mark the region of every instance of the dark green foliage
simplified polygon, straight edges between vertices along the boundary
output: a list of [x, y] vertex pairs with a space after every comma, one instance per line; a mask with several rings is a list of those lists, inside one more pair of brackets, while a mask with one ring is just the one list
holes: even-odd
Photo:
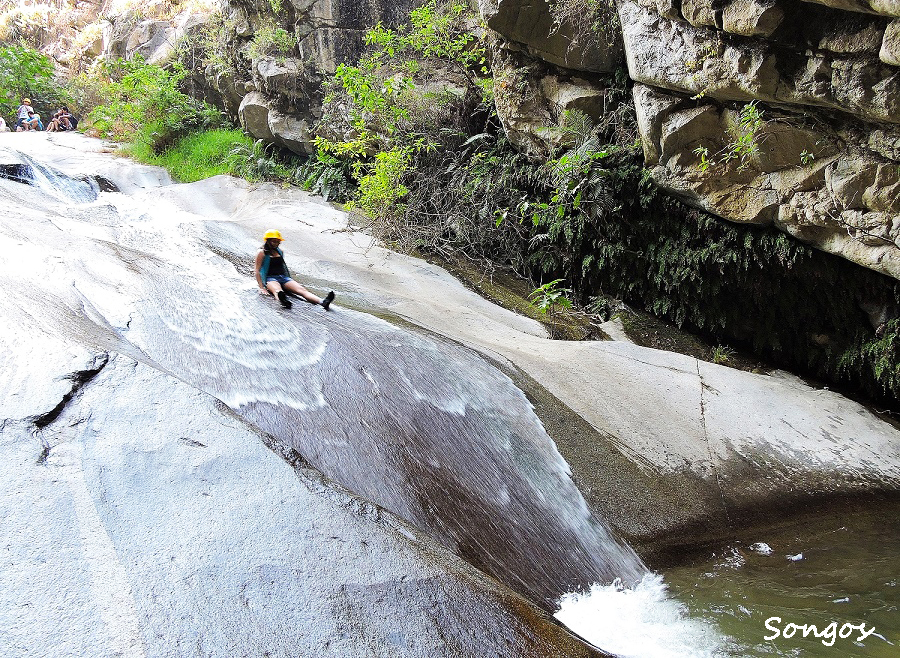
[[590, 172], [579, 172], [581, 199], [576, 203], [566, 184], [561, 187], [500, 144], [466, 163], [464, 191], [486, 202], [478, 211], [486, 222], [493, 212], [502, 217], [493, 244], [505, 244], [506, 261], [536, 281], [563, 278], [583, 302], [602, 295], [617, 298], [717, 342], [743, 347], [784, 366], [834, 382], [844, 383], [882, 401], [900, 398], [900, 326], [897, 321], [888, 323], [879, 339], [863, 308], [896, 307], [900, 302], [900, 282], [808, 247], [777, 230], [729, 223], [654, 192], [637, 152], [617, 148], [590, 162]]
[[305, 190], [322, 196], [327, 200], [334, 200], [340, 202], [345, 202], [349, 200], [355, 188], [350, 165], [346, 161], [318, 151], [297, 167], [293, 174], [293, 182]]

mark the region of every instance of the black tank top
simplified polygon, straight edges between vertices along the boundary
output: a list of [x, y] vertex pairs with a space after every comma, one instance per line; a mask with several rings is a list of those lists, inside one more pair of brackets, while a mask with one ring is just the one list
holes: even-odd
[[271, 255], [267, 272], [267, 277], [281, 276], [285, 274], [284, 265], [284, 259], [276, 253], [275, 255]]

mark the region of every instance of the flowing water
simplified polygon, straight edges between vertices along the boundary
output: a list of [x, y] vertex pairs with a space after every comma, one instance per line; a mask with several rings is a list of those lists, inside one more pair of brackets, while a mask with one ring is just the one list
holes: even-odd
[[661, 570], [664, 576], [648, 575], [637, 587], [595, 586], [589, 593], [565, 596], [557, 617], [593, 643], [619, 656], [650, 658], [704, 657], [708, 658], [785, 656], [883, 658], [900, 656], [900, 503], [882, 503], [833, 513], [821, 512], [699, 552], [689, 563]]
[[[193, 188], [148, 177], [130, 194], [103, 192], [96, 182], [71, 179], [21, 154], [6, 154], [29, 170], [35, 188], [0, 179], [4, 223], [0, 227], [6, 282], [31, 268], [38, 243], [47, 253], [47, 279], [54, 287], [36, 290], [35, 304], [50, 301], [71, 311], [66, 330], [139, 358], [217, 397], [250, 422], [280, 440], [335, 481], [407, 519], [486, 572], [551, 610], [559, 600], [558, 618], [595, 645], [621, 656], [900, 656], [897, 589], [900, 578], [900, 526], [896, 512], [808, 520], [721, 547], [693, 563], [654, 574], [592, 514], [570, 479], [569, 471], [524, 395], [494, 365], [459, 345], [344, 308], [333, 314], [302, 306], [289, 313], [259, 299], [249, 273], [232, 264], [251, 260], [258, 244], [227, 216], [213, 217], [184, 210]], [[794, 624], [865, 623], [879, 632], [862, 642], [840, 637], [829, 648], [818, 638], [764, 640], [766, 618]]]
[[[565, 591], [619, 578], [636, 583], [647, 571], [639, 558], [592, 515], [571, 479], [569, 470], [522, 392], [505, 375], [479, 355], [448, 340], [398, 327], [374, 316], [344, 308], [329, 313], [300, 301], [288, 312], [259, 297], [253, 279], [220, 254], [231, 254], [238, 263], [251, 263], [259, 243], [221, 213], [201, 215], [184, 209], [197, 204], [197, 187], [151, 184], [131, 194], [95, 191], [100, 187], [74, 182], [22, 154], [12, 154], [33, 172], [33, 187], [1, 180], [8, 210], [16, 203], [25, 205], [2, 245], [11, 274], [30, 271], [35, 252], [47, 255], [47, 269], [36, 285], [53, 282], [36, 302], [83, 308], [68, 331], [112, 332], [142, 358], [215, 397], [335, 481], [420, 527], [454, 552], [518, 592], [548, 608]], [[248, 212], [278, 212], [271, 208], [248, 208]]]

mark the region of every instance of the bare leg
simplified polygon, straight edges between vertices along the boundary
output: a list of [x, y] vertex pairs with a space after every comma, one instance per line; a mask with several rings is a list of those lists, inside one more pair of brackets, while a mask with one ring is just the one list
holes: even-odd
[[300, 296], [306, 300], [314, 304], [318, 304], [322, 301], [321, 298], [310, 292], [304, 287], [295, 281], [292, 280], [285, 283], [284, 288], [287, 290]]
[[290, 308], [292, 305], [281, 285], [276, 281], [268, 281], [266, 285], [268, 290], [277, 298], [283, 307]]

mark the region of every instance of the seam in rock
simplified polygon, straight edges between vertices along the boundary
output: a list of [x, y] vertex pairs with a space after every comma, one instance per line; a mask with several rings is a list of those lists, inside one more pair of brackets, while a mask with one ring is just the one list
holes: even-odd
[[[55, 407], [46, 413], [36, 416], [31, 419], [35, 429], [35, 434], [43, 430], [57, 419], [62, 413], [70, 401], [91, 381], [98, 375], [109, 362], [109, 353], [102, 353], [95, 356], [91, 367], [84, 370], [77, 371], [67, 376], [72, 383], [71, 389], [66, 393]], [[48, 458], [51, 450], [51, 444], [41, 436], [37, 436], [42, 446], [37, 460], [37, 464], [45, 464]]]
[[709, 463], [714, 475], [716, 486], [720, 495], [720, 499], [728, 525], [732, 527], [733, 523], [728, 508], [716, 465], [712, 454], [705, 416], [705, 411], [704, 392], [706, 388], [699, 366], [700, 361], [698, 358], [695, 362], [698, 378], [700, 385], [700, 395], [699, 399], [700, 405], [700, 418], [704, 439], [706, 443]]

